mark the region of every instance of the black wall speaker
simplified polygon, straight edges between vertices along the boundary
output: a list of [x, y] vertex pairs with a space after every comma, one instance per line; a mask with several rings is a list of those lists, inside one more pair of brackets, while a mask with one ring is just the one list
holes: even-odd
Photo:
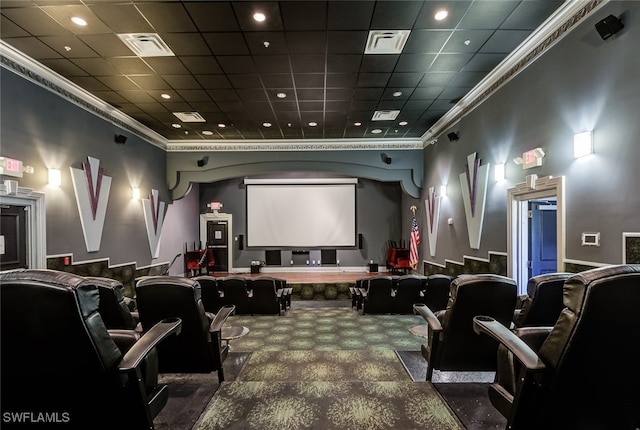
[[244, 235], [238, 235], [238, 248], [239, 250], [243, 250], [244, 248]]
[[208, 156], [204, 156], [203, 158], [197, 161], [197, 163], [198, 167], [202, 167], [207, 165], [209, 160], [209, 158]]
[[127, 137], [123, 135], [116, 134], [115, 136], [114, 134], [114, 140], [116, 144], [125, 144]]
[[613, 15], [610, 15], [595, 24], [595, 27], [602, 39], [605, 40], [620, 31], [624, 26], [621, 20]]
[[447, 136], [450, 141], [457, 141], [459, 138], [458, 134], [455, 132], [451, 132], [450, 134], [449, 132]]
[[392, 160], [393, 159], [386, 154], [385, 153], [381, 153], [381, 160], [386, 164], [391, 164]]
[[361, 234], [358, 234], [358, 249], [363, 249], [363, 240], [364, 242], [363, 234], [359, 233]]

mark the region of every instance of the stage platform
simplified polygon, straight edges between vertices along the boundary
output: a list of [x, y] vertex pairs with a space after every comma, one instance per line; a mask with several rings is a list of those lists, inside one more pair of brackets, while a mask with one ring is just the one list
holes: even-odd
[[267, 276], [280, 278], [287, 280], [287, 286], [292, 288], [292, 300], [351, 300], [349, 288], [355, 286], [356, 280], [381, 275], [389, 275], [391, 272], [345, 271], [341, 272], [337, 271], [285, 271], [281, 272], [268, 270], [257, 273], [240, 272], [236, 273], [220, 272], [216, 272], [209, 275], [216, 277], [234, 276], [255, 278], [256, 277]]
[[381, 275], [390, 275], [390, 272], [347, 271], [341, 272], [315, 271], [297, 272], [289, 271], [285, 272], [269, 271], [262, 271], [258, 273], [238, 272], [239, 273], [220, 272], [211, 273], [211, 276], [218, 277], [234, 276], [247, 277], [256, 277], [267, 276], [279, 278], [287, 280], [287, 283], [305, 284], [314, 283], [348, 283], [355, 284], [356, 279], [366, 278]]

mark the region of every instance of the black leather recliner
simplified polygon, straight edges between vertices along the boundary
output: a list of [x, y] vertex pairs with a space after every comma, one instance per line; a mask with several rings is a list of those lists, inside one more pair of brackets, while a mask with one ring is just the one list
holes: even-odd
[[571, 273], [560, 272], [537, 275], [529, 279], [527, 285], [527, 295], [521, 299], [522, 304], [520, 308], [516, 310], [514, 317], [514, 323], [515, 327], [533, 326], [550, 326], [554, 325], [560, 313], [564, 307], [562, 296], [564, 282], [573, 274]]
[[434, 369], [449, 371], [496, 371], [497, 343], [491, 339], [479, 337], [473, 331], [473, 318], [477, 315], [489, 315], [507, 327], [511, 325], [517, 298], [517, 285], [513, 279], [495, 274], [476, 274], [458, 277], [451, 282], [449, 301], [445, 310], [433, 311], [423, 304], [414, 304], [414, 312], [420, 315], [426, 320], [428, 327], [428, 342], [421, 347], [422, 354], [427, 362], [426, 380], [431, 381]]
[[573, 275], [564, 282], [563, 301], [565, 306], [553, 327], [525, 327], [511, 331], [489, 317], [479, 316], [474, 319], [474, 330], [483, 337], [487, 335], [500, 343], [496, 379], [489, 387], [489, 400], [507, 419], [507, 429], [539, 429], [554, 428], [604, 430], [634, 430], [640, 427], [640, 396], [637, 391], [640, 384], [638, 336], [640, 325], [640, 265], [615, 265], [590, 270]]
[[201, 297], [205, 311], [214, 314], [218, 312], [223, 305], [222, 295], [218, 287], [218, 278], [210, 275], [203, 275], [192, 278], [200, 283], [201, 289]]
[[368, 278], [366, 289], [361, 287], [360, 291], [362, 298], [362, 314], [369, 313], [390, 313], [394, 312], [392, 291], [393, 289], [393, 280], [391, 276], [383, 275], [380, 275]]
[[283, 290], [278, 288], [278, 284], [275, 278], [265, 276], [261, 276], [256, 278], [247, 278], [246, 281], [248, 290], [252, 292], [251, 297], [251, 308], [252, 314], [276, 314], [281, 315], [282, 308], [287, 306], [283, 302]]
[[135, 284], [136, 298], [141, 325], [145, 331], [159, 321], [166, 318], [176, 317], [182, 319], [182, 332], [180, 336], [170, 338], [158, 347], [159, 359], [159, 368], [161, 373], [202, 373], [217, 372], [219, 382], [224, 381], [223, 363], [228, 354], [228, 344], [222, 342], [222, 326], [235, 309], [234, 305], [224, 305], [216, 315], [205, 312], [201, 297], [201, 288], [199, 283], [193, 279], [175, 276], [149, 276], [141, 279]]
[[[182, 323], [177, 318], [162, 321], [152, 327], [141, 337], [132, 330], [116, 330], [113, 335], [108, 331], [98, 310], [99, 294], [97, 286], [91, 280], [69, 273], [42, 269], [0, 273], [2, 345], [1, 377], [2, 381], [2, 416], [8, 413], [32, 412], [36, 414], [49, 414], [49, 419], [59, 423], [61, 427], [78, 429], [103, 428], [154, 429], [153, 419], [166, 404], [168, 397], [167, 387], [145, 379], [142, 367], [152, 359], [155, 348], [179, 332]], [[3, 422], [3, 427], [9, 427], [11, 423]]]
[[128, 329], [141, 331], [142, 329], [139, 323], [137, 312], [132, 312], [126, 299], [124, 292], [124, 286], [119, 280], [103, 277], [85, 277], [98, 287], [100, 299], [99, 302], [99, 311], [105, 324], [108, 329]]

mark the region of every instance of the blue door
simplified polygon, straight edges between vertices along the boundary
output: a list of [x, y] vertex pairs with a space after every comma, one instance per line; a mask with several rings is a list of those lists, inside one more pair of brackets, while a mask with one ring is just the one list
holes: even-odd
[[556, 221], [557, 215], [557, 208], [555, 202], [539, 201], [531, 201], [529, 204], [530, 215], [529, 242], [529, 278], [540, 274], [557, 272], [557, 225]]

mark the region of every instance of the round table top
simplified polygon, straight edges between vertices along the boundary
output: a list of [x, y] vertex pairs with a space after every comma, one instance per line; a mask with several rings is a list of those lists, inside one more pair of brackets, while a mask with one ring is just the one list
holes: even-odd
[[239, 338], [248, 334], [250, 328], [243, 326], [223, 326], [221, 332], [221, 336], [222, 340], [230, 340]]

